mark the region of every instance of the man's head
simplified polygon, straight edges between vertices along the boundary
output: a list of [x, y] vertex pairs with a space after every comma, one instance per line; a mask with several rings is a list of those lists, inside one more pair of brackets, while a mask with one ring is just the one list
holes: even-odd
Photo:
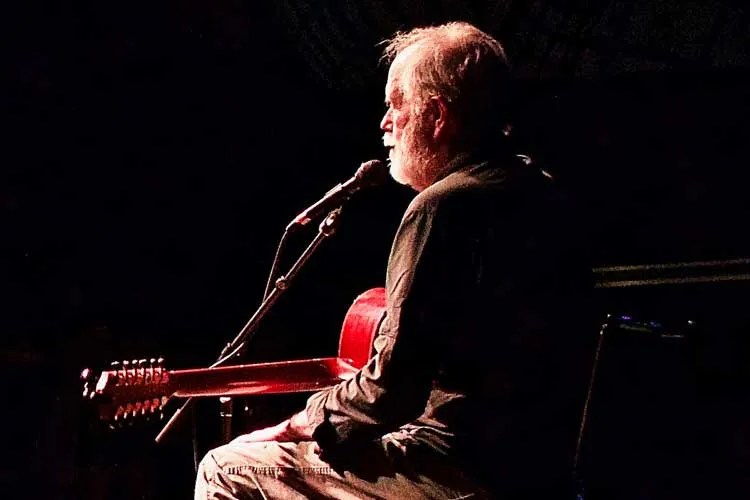
[[388, 108], [380, 125], [384, 133], [384, 145], [390, 148], [391, 174], [400, 183], [407, 184], [420, 191], [432, 184], [442, 173], [445, 164], [458, 154], [484, 146], [496, 139], [505, 122], [509, 67], [503, 48], [494, 38], [467, 23], [455, 22], [435, 27], [421, 28], [397, 34], [385, 43], [384, 59], [391, 63], [386, 86], [386, 104]]

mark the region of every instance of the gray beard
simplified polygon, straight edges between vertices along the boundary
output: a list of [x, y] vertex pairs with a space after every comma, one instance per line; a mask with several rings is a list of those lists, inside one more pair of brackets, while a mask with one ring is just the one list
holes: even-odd
[[445, 163], [438, 152], [431, 150], [426, 141], [412, 136], [408, 150], [408, 159], [404, 162], [405, 170], [413, 173], [414, 180], [421, 186], [426, 187], [432, 184], [440, 175]]

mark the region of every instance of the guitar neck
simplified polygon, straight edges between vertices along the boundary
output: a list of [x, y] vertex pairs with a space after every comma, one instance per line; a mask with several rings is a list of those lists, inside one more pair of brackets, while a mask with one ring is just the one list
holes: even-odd
[[334, 385], [353, 376], [357, 370], [346, 360], [336, 357], [310, 359], [231, 366], [214, 368], [175, 370], [166, 372], [164, 383], [173, 397], [232, 396], [316, 391]]

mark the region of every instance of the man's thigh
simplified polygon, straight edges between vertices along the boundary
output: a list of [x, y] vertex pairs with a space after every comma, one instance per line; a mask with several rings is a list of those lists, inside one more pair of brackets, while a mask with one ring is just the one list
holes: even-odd
[[295, 499], [318, 498], [357, 499], [415, 499], [424, 498], [435, 499], [480, 498], [479, 489], [458, 470], [434, 452], [413, 446], [398, 448], [388, 446], [385, 439], [360, 450], [357, 454], [330, 461], [322, 459], [314, 442], [288, 443], [231, 443], [209, 452], [201, 463], [196, 486], [196, 499], [284, 498]]

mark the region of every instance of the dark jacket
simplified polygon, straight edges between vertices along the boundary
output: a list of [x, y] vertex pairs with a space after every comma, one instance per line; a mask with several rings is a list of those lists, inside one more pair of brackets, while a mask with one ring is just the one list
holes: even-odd
[[315, 437], [323, 449], [364, 441], [400, 427], [410, 429], [419, 442], [460, 463], [486, 482], [500, 475], [519, 484], [553, 478], [569, 472], [592, 353], [591, 328], [586, 323], [590, 274], [569, 203], [542, 171], [512, 155], [490, 159], [461, 157], [452, 163], [446, 176], [416, 196], [404, 215], [393, 244], [387, 270], [387, 314], [375, 341], [376, 354], [354, 378], [309, 398], [306, 413], [316, 427]]

